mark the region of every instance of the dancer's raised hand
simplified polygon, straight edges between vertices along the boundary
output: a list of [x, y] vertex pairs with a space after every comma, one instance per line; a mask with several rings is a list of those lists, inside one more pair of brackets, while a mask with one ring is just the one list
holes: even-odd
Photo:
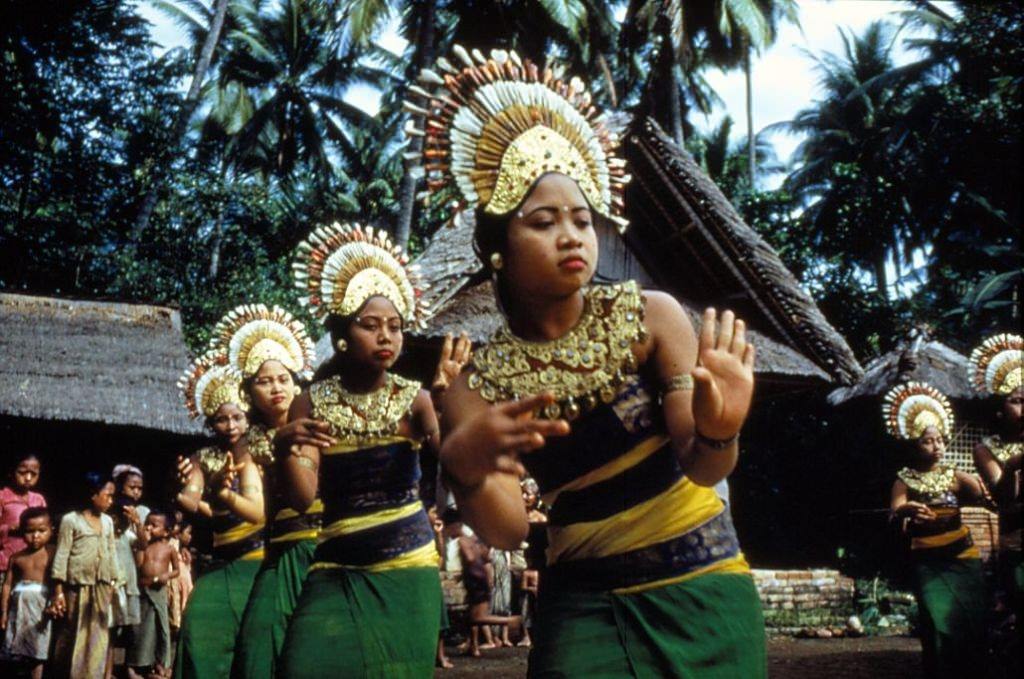
[[519, 460], [519, 455], [544, 447], [547, 437], [569, 434], [569, 424], [564, 420], [547, 420], [536, 417], [535, 413], [554, 400], [549, 392], [517, 400], [498, 403], [483, 408], [460, 425], [442, 445], [441, 461], [454, 480], [465, 487], [473, 487], [483, 482], [490, 473], [499, 472], [521, 475], [526, 472]]
[[464, 331], [454, 342], [452, 335], [447, 333], [443, 344], [440, 357], [431, 386], [431, 392], [444, 391], [453, 383], [471, 358], [471, 342]]
[[716, 310], [711, 307], [705, 311], [698, 346], [698, 365], [692, 373], [694, 380], [693, 412], [696, 431], [707, 439], [728, 440], [738, 433], [750, 409], [754, 383], [753, 371], [755, 356], [754, 346], [747, 341], [745, 323], [728, 310], [722, 314], [720, 328], [716, 329]]

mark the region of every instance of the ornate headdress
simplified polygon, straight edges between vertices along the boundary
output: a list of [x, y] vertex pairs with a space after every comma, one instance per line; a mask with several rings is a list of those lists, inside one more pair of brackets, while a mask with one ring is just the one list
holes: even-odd
[[954, 418], [952, 408], [946, 397], [934, 387], [925, 383], [912, 381], [895, 386], [885, 395], [882, 408], [886, 427], [890, 435], [903, 439], [918, 439], [928, 427], [936, 427], [944, 437], [952, 433]]
[[417, 266], [409, 264], [401, 248], [393, 244], [385, 233], [361, 226], [336, 224], [314, 230], [308, 239], [299, 244], [293, 268], [296, 285], [303, 294], [300, 301], [308, 306], [321, 320], [330, 314], [345, 316], [353, 314], [372, 296], [382, 296], [390, 300], [404, 321], [419, 326], [425, 323], [426, 305], [419, 299], [425, 286], [420, 284]]
[[999, 334], [986, 339], [981, 345], [973, 350], [969, 358], [972, 381], [979, 390], [992, 394], [1006, 395], [1022, 387], [1022, 349], [1024, 342], [1021, 336], [1012, 334]]
[[196, 418], [201, 416], [210, 417], [223, 405], [230, 403], [244, 409], [248, 409], [248, 400], [241, 388], [241, 378], [237, 371], [232, 369], [224, 352], [210, 351], [195, 359], [179, 380], [178, 386], [182, 393], [185, 405], [191, 417]]
[[316, 350], [303, 324], [286, 311], [276, 306], [269, 308], [262, 304], [240, 305], [228, 313], [213, 329], [212, 346], [226, 354], [230, 365], [241, 373], [244, 378], [252, 377], [267, 360], [278, 360], [289, 370], [304, 378], [311, 374]]
[[520, 204], [533, 183], [546, 172], [561, 172], [575, 180], [593, 209], [615, 222], [621, 233], [629, 223], [623, 217], [622, 193], [630, 178], [625, 173], [625, 161], [613, 155], [619, 140], [599, 120], [585, 84], [577, 76], [565, 83], [552, 67], [541, 69], [529, 60], [521, 59], [514, 51], [492, 50], [488, 59], [476, 48], [471, 53], [457, 45], [453, 48], [455, 64], [444, 58], [436, 60], [437, 70], [424, 69], [418, 78], [422, 86], [410, 86], [411, 99], [403, 105], [406, 111], [426, 117], [424, 130], [417, 129], [411, 122], [405, 127], [407, 135], [424, 137], [423, 154], [428, 192], [435, 192], [454, 182], [462, 199], [453, 206], [458, 211], [482, 205], [488, 214], [504, 215]]

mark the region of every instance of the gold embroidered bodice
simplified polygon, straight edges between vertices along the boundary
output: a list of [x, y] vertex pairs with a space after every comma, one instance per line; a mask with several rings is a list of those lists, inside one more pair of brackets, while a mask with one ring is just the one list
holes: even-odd
[[475, 353], [473, 360], [474, 371], [469, 376], [467, 384], [489, 402], [511, 400], [547, 391], [554, 393], [555, 402], [543, 410], [544, 417], [574, 419], [582, 412], [592, 409], [600, 402], [608, 403], [614, 400], [619, 384], [638, 368], [631, 346], [647, 338], [643, 322], [644, 302], [639, 286], [633, 280], [617, 284], [594, 286], [584, 291], [584, 310], [577, 324], [565, 336], [546, 342], [529, 342], [514, 335], [507, 325], [498, 330], [490, 342]]

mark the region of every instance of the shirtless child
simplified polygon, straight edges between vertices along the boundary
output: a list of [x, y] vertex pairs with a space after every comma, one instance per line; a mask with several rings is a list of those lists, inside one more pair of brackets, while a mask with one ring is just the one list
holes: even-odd
[[140, 623], [134, 628], [132, 649], [128, 655], [129, 677], [153, 675], [169, 676], [171, 644], [168, 611], [168, 583], [179, 576], [179, 552], [169, 541], [170, 530], [168, 513], [152, 509], [144, 523], [145, 547], [136, 552], [136, 562], [139, 566], [140, 612]]
[[46, 609], [48, 598], [47, 574], [56, 548], [50, 544], [52, 524], [48, 510], [40, 507], [33, 507], [24, 510], [20, 517], [19, 530], [27, 546], [12, 556], [9, 563], [9, 573], [0, 592], [0, 629], [6, 630], [3, 647], [3, 655], [31, 670], [32, 679], [41, 679], [47, 658], [50, 639], [50, 619]]

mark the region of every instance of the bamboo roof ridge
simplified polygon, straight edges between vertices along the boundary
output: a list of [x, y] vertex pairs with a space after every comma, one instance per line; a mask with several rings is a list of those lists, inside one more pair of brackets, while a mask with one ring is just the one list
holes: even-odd
[[[852, 383], [862, 371], [844, 339], [827, 321], [771, 248], [743, 221], [722, 194], [689, 156], [673, 144], [649, 121], [641, 133], [627, 135], [626, 150], [634, 177], [626, 213], [632, 223], [624, 241], [602, 235], [602, 255], [597, 278], [636, 278], [644, 287], [665, 289], [679, 299], [696, 324], [705, 305], [728, 306], [747, 319], [752, 339], [759, 347], [757, 373], [799, 383]], [[466, 215], [453, 227], [440, 229], [416, 262], [430, 287], [424, 296], [432, 311], [427, 330], [417, 334], [429, 339], [465, 331], [475, 343], [486, 341], [503, 322], [487, 281], [481, 281], [482, 267], [472, 248], [472, 215]]]
[[931, 339], [926, 328], [914, 328], [896, 349], [874, 359], [866, 366], [864, 376], [856, 384], [835, 389], [828, 395], [828, 401], [833, 407], [861, 397], [878, 398], [898, 384], [910, 381], [924, 382], [933, 386], [950, 399], [961, 400], [973, 399], [982, 397], [970, 381], [970, 371], [967, 357], [939, 341]]
[[43, 420], [73, 421], [130, 426], [176, 434], [194, 435], [203, 433], [202, 425], [189, 419], [180, 402], [176, 381], [189, 358], [182, 334], [178, 310], [148, 305], [59, 299], [0, 292], [0, 415]]

